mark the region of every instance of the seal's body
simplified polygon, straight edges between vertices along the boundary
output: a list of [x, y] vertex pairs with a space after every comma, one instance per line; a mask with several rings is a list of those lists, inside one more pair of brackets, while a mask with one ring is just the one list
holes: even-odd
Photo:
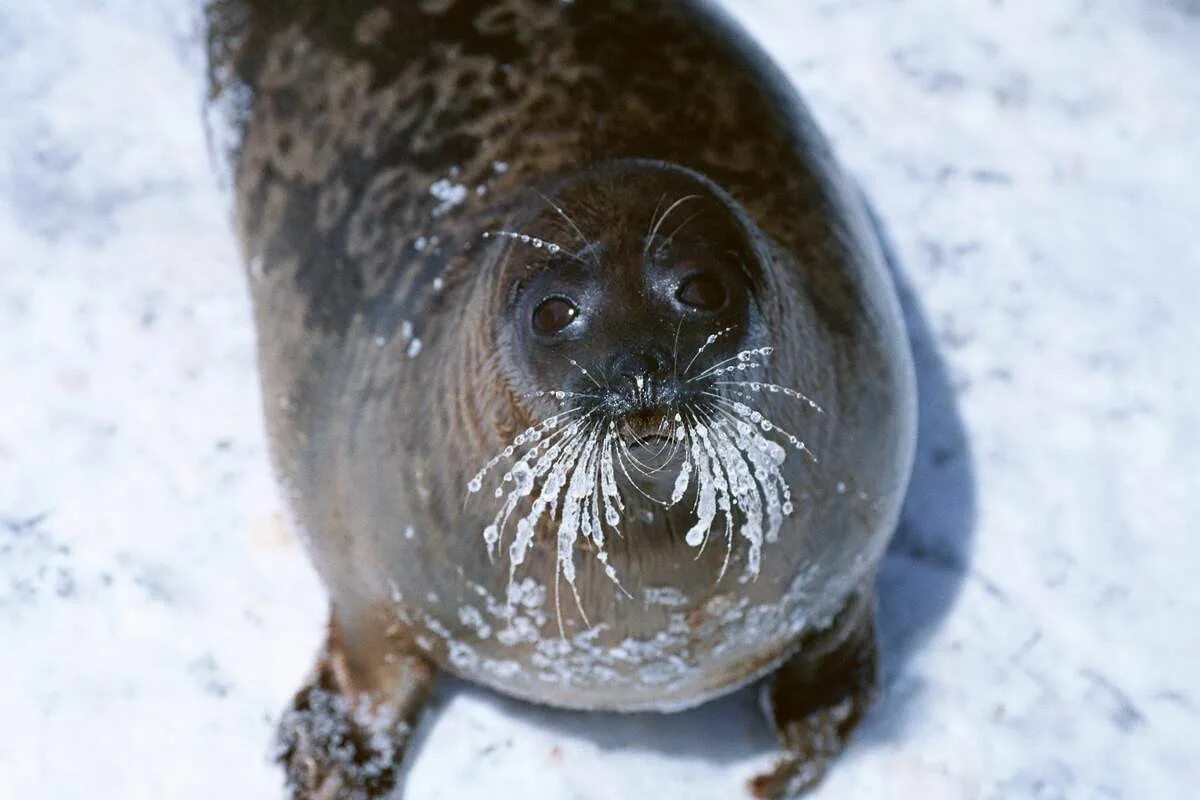
[[[332, 599], [331, 637], [319, 669], [285, 725], [285, 757], [296, 796], [383, 796], [435, 666], [531, 701], [578, 708], [669, 710], [701, 702], [784, 665], [769, 691], [776, 725], [793, 756], [755, 790], [778, 797], [811, 785], [867, 706], [875, 681], [872, 579], [897, 516], [912, 455], [915, 387], [899, 310], [874, 237], [823, 141], [782, 75], [716, 10], [694, 2], [511, 0], [299, 0], [293, 3], [218, 0], [208, 8], [215, 106], [230, 112], [232, 180], [254, 302], [266, 415], [276, 466], [307, 547]], [[382, 724], [395, 745], [383, 756], [374, 747]], [[316, 714], [340, 714], [343, 726], [307, 724]]]

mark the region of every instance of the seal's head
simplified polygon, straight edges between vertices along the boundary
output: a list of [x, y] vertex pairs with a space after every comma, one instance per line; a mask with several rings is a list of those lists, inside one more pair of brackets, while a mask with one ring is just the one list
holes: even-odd
[[558, 397], [610, 420], [627, 447], [666, 455], [677, 417], [699, 406], [713, 385], [710, 369], [749, 347], [758, 314], [756, 296], [761, 273], [748, 230], [724, 194], [703, 177], [681, 168], [654, 162], [619, 162], [577, 174], [537, 195], [499, 236], [506, 241], [502, 261], [504, 314], [500, 337], [511, 363], [512, 379], [521, 395]]
[[529, 425], [475, 475], [467, 489], [478, 493], [496, 467], [498, 510], [482, 535], [494, 554], [511, 519], [517, 520], [509, 551], [511, 579], [540, 528], [556, 538], [557, 570], [574, 586], [574, 548], [585, 540], [611, 580], [621, 585], [606, 552], [607, 530], [620, 534], [631, 514], [667, 508], [688, 545], [701, 549], [721, 519], [728, 566], [735, 527], [747, 544], [746, 573], [757, 576], [762, 543], [776, 539], [784, 518], [792, 512], [791, 492], [782, 470], [787, 442], [804, 451], [798, 437], [777, 427], [759, 407], [756, 393], [775, 393], [814, 403], [794, 389], [763, 382], [760, 371], [772, 352], [762, 303], [768, 278], [754, 228], [730, 198], [707, 178], [679, 167], [644, 161], [621, 161], [577, 174], [536, 194], [535, 201], [512, 215], [509, 229], [493, 232], [497, 311], [494, 315], [500, 367], [512, 398], [521, 398]]

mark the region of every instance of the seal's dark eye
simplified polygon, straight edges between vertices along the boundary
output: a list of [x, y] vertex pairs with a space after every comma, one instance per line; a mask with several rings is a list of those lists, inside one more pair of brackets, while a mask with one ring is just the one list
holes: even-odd
[[682, 282], [676, 294], [677, 301], [697, 309], [712, 311], [722, 307], [726, 300], [726, 290], [723, 284], [712, 276], [701, 274], [688, 277]]
[[558, 333], [569, 325], [577, 316], [579, 312], [577, 307], [567, 299], [560, 297], [551, 297], [542, 301], [533, 312], [532, 322], [534, 327], [539, 333], [546, 334]]

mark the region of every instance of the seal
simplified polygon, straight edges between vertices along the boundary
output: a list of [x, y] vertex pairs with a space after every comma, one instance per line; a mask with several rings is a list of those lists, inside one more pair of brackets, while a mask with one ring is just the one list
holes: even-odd
[[718, 8], [685, 0], [212, 0], [207, 7], [213, 144], [228, 165], [254, 308], [265, 415], [274, 465], [301, 537], [331, 598], [330, 630], [313, 675], [284, 716], [278, 750], [293, 798], [377, 798], [392, 792], [410, 733], [439, 669], [533, 702], [580, 709], [669, 711], [694, 705], [765, 676], [764, 703], [785, 753], [775, 770], [750, 782], [758, 797], [794, 797], [817, 783], [873, 700], [878, 682], [873, 580], [904, 495], [915, 439], [914, 377], [898, 302], [861, 204], [788, 81]]

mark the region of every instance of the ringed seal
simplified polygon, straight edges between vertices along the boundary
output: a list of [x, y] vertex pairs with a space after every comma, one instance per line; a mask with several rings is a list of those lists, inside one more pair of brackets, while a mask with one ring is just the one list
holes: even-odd
[[407, 740], [438, 669], [534, 702], [581, 709], [670, 711], [697, 704], [768, 674], [764, 703], [786, 753], [775, 770], [750, 783], [759, 797], [793, 797], [815, 785], [873, 700], [878, 678], [872, 583], [904, 494], [914, 446], [914, 378], [897, 299], [859, 202], [787, 80], [724, 15], [699, 0], [210, 0], [207, 12], [214, 140], [228, 159], [254, 308], [264, 403], [273, 459], [303, 540], [332, 600], [328, 638], [311, 679], [284, 717], [279, 753], [294, 798], [379, 798], [391, 792]]

